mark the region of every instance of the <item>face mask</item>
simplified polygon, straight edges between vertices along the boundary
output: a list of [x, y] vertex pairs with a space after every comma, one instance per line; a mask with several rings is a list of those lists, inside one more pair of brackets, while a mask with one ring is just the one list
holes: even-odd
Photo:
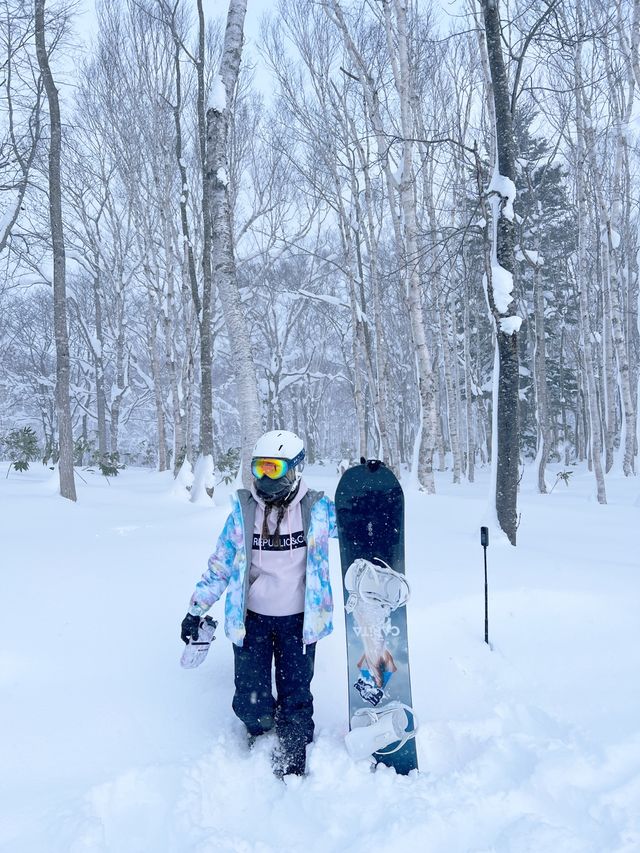
[[292, 470], [283, 477], [275, 480], [265, 477], [258, 480], [254, 478], [254, 483], [257, 494], [268, 504], [277, 504], [285, 502], [296, 490], [295, 474]]

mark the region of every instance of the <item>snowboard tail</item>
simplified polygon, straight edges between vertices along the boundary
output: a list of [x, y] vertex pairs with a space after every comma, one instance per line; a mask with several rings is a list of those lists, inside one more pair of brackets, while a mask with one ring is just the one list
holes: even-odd
[[339, 482], [336, 493], [336, 508], [344, 591], [349, 687], [349, 715], [351, 731], [347, 737], [347, 747], [353, 758], [366, 757], [368, 745], [375, 761], [383, 763], [405, 774], [418, 767], [414, 737], [417, 726], [412, 707], [406, 615], [409, 588], [404, 571], [404, 498], [400, 484], [391, 470], [378, 460], [370, 460], [347, 470]]

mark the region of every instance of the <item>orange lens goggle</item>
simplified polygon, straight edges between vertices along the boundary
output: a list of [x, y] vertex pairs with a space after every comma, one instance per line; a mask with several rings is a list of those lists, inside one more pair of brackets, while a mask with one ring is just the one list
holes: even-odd
[[253, 459], [251, 468], [253, 476], [257, 479], [261, 479], [266, 476], [270, 479], [278, 479], [284, 476], [287, 472], [289, 468], [289, 464], [288, 460], [273, 458], [258, 457]]

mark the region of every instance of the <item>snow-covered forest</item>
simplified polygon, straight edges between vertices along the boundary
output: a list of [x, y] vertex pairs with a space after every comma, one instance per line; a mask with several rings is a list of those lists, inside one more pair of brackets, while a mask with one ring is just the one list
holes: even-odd
[[[201, 0], [97, 0], [95, 34], [82, 40], [71, 4], [1, 0], [0, 201], [0, 431], [8, 458], [23, 451], [26, 426], [34, 430], [38, 456], [55, 461], [61, 452], [59, 385], [67, 383], [75, 464], [138, 464], [167, 470], [212, 454], [218, 479], [236, 470], [240, 448], [259, 428], [286, 425], [307, 438], [309, 461], [380, 456], [396, 468], [413, 462], [422, 489], [434, 490], [433, 470], [448, 470], [453, 481], [472, 480], [491, 457], [495, 340], [509, 337], [511, 382], [520, 403], [506, 423], [519, 443], [519, 464], [536, 459], [542, 493], [554, 485], [544, 466], [588, 462], [600, 503], [606, 502], [606, 475], [615, 465], [632, 475], [637, 455], [638, 327], [638, 111], [640, 4], [635, 0], [513, 0], [499, 4], [499, 44], [505, 80], [492, 77], [488, 2], [458, 3], [287, 0], [274, 4], [256, 37], [241, 45], [245, 2], [235, 2], [235, 49], [226, 26], [227, 5], [205, 12]], [[59, 95], [61, 240], [53, 238], [49, 206], [53, 121], [36, 35], [36, 7], [43, 7], [43, 52]], [[508, 97], [514, 181], [497, 169], [495, 94], [500, 85]], [[513, 278], [491, 248], [501, 217], [508, 219]], [[54, 256], [63, 251], [65, 288], [54, 287]]]
[[[0, 853], [639, 853], [640, 839], [638, 464], [640, 233], [640, 0], [161, 0], [0, 0]], [[361, 456], [383, 458], [404, 488], [408, 643], [419, 771], [406, 776], [350, 758], [342, 574], [338, 541], [328, 544], [335, 629], [318, 643], [313, 685], [315, 734], [307, 749], [307, 776], [273, 776], [271, 732], [249, 750], [244, 725], [233, 715], [234, 653], [222, 630], [222, 598], [209, 611], [221, 624], [207, 659], [197, 670], [181, 669], [181, 619], [221, 529], [257, 435], [273, 428], [295, 430], [306, 444], [304, 482], [333, 498], [341, 472]], [[491, 548], [480, 548], [479, 525], [491, 530]]]

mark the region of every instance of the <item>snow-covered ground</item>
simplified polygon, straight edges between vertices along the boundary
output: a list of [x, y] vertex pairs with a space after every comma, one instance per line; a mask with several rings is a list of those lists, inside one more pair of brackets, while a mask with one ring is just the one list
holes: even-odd
[[[317, 739], [309, 749], [309, 776], [282, 784], [270, 774], [268, 741], [247, 752], [241, 726], [231, 712], [233, 650], [221, 631], [205, 664], [199, 670], [181, 670], [179, 624], [226, 514], [226, 499], [220, 490], [215, 506], [194, 505], [172, 494], [170, 476], [129, 469], [112, 481], [84, 472], [76, 506], [58, 498], [46, 469], [3, 477], [0, 488], [0, 849], [4, 853], [276, 853], [423, 851], [433, 853], [635, 853], [640, 851], [640, 566], [638, 542], [640, 480], [608, 479], [609, 506], [596, 504], [592, 475], [578, 470], [548, 496], [536, 495], [528, 471], [519, 501], [522, 518], [516, 550], [493, 536], [489, 551], [491, 650], [485, 645], [482, 554], [478, 530], [484, 515], [487, 471], [476, 485], [452, 486], [442, 474], [437, 497], [407, 493], [407, 570], [412, 586], [409, 619], [414, 704], [422, 725], [417, 744], [421, 773], [409, 778], [350, 762], [342, 742], [347, 726], [343, 619], [337, 611], [335, 634], [319, 643], [315, 681]], [[337, 480], [326, 468], [308, 471], [308, 481], [332, 494]], [[334, 589], [340, 593], [338, 554], [333, 544]]]

